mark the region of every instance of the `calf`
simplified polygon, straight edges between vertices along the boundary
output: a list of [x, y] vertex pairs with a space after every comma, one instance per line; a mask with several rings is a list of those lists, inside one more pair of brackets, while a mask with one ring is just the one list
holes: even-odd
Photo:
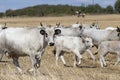
[[100, 44], [98, 49], [100, 50], [101, 54], [100, 55], [100, 59], [101, 67], [107, 66], [106, 65], [106, 63], [104, 57], [109, 53], [117, 53], [117, 58], [118, 56], [117, 62], [114, 64], [117, 65], [120, 61], [120, 41], [102, 41], [104, 42], [100, 42], [102, 43]]
[[[66, 27], [68, 28], [64, 27], [58, 27], [61, 25], [57, 25], [57, 26], [53, 32], [54, 32], [54, 35], [61, 36], [69, 36], [76, 37], [80, 37], [82, 33], [82, 26], [74, 27]], [[92, 53], [90, 49], [85, 50], [88, 52], [93, 60], [95, 60], [95, 58]], [[53, 35], [52, 34], [52, 36], [53, 36]]]
[[[87, 50], [85, 49], [89, 49], [88, 48], [93, 46], [92, 41], [92, 39], [88, 37], [82, 38], [78, 37], [66, 36], [56, 36], [55, 41], [56, 56], [56, 65], [58, 65], [58, 60], [59, 54], [64, 65], [66, 65], [66, 62], [65, 62], [63, 54], [64, 54], [63, 51], [68, 52], [73, 52], [75, 56], [76, 57], [78, 57], [79, 60], [78, 65], [81, 63], [82, 55], [80, 54], [85, 53], [83, 52]], [[74, 58], [75, 59], [74, 62], [74, 66], [76, 66], [77, 65], [76, 58]]]

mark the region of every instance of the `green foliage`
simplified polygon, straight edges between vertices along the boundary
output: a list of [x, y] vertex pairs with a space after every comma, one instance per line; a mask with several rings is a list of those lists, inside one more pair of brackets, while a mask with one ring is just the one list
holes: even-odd
[[120, 0], [117, 0], [114, 6], [115, 7], [115, 11], [118, 13], [120, 13]]
[[[14, 16], [32, 16], [30, 17], [34, 16], [38, 17], [43, 16], [59, 16], [70, 15], [74, 15], [76, 10], [81, 10], [83, 14], [84, 13], [91, 14], [96, 14], [109, 13], [113, 13], [114, 11], [112, 6], [107, 6], [107, 8], [102, 8], [99, 4], [91, 5], [85, 6], [87, 7], [81, 6], [76, 6], [62, 5], [49, 5], [45, 4], [43, 5], [38, 5], [30, 7], [27, 7], [22, 9], [14, 10], [10, 9], [6, 10], [5, 14], [4, 12], [5, 16], [7, 16], [11, 17]], [[4, 15], [1, 14], [0, 16], [4, 16]]]
[[0, 17], [3, 17], [4, 15], [4, 13], [0, 13]]
[[113, 7], [110, 5], [109, 4], [106, 8], [106, 13], [110, 13], [110, 14], [114, 13]]
[[69, 15], [73, 15], [74, 14], [74, 10], [76, 7], [76, 10], [81, 8], [77, 7], [73, 6], [75, 7], [67, 5], [36, 5], [38, 6], [29, 7], [21, 9], [16, 10], [12, 10], [10, 9], [6, 11], [6, 16], [54, 16]]

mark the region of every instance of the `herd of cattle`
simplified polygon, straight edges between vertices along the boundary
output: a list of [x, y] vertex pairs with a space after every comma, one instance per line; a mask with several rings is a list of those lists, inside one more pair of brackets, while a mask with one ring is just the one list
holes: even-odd
[[100, 49], [100, 59], [101, 67], [107, 66], [104, 58], [105, 57], [107, 53], [117, 53], [117, 62], [114, 64], [117, 65], [120, 61], [120, 29], [119, 27], [113, 28], [115, 27], [108, 27], [104, 29], [100, 29], [99, 25], [94, 23], [94, 24], [89, 25], [87, 24], [79, 24], [77, 23], [72, 25], [68, 27], [65, 27], [59, 24], [54, 25], [56, 26], [46, 25], [42, 25], [42, 23], [41, 22], [40, 26], [32, 28], [24, 27], [18, 27], [12, 28], [14, 27], [8, 27], [0, 25], [0, 61], [1, 61], [4, 54], [7, 56], [12, 58], [13, 60], [14, 65], [15, 65], [20, 73], [22, 73], [22, 69], [21, 69], [19, 64], [18, 59], [20, 56], [27, 56], [27, 54], [30, 58], [33, 66], [29, 71], [33, 71], [38, 70], [36, 69], [40, 67], [41, 58], [44, 52], [47, 45], [50, 46], [54, 46], [54, 52], [56, 59], [56, 65], [58, 65], [58, 58], [60, 57], [64, 65], [66, 65], [66, 63], [64, 59], [64, 53], [67, 52], [72, 52], [74, 55], [74, 62], [73, 66], [81, 65], [82, 55], [86, 50], [94, 61], [95, 59], [95, 58], [91, 50], [94, 45], [97, 49], [95, 53], [96, 55]]

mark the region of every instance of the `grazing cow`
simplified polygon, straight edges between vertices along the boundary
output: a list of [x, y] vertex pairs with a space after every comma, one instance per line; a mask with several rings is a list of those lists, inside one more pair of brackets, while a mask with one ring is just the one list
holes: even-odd
[[82, 38], [78, 37], [66, 36], [56, 36], [55, 38], [55, 42], [56, 56], [56, 65], [58, 65], [58, 58], [60, 54], [61, 60], [62, 60], [64, 65], [66, 65], [66, 63], [64, 59], [64, 55], [63, 57], [64, 52], [62, 51], [69, 52], [73, 52], [76, 57], [74, 61], [74, 66], [76, 66], [77, 65], [76, 58], [78, 57], [79, 60], [78, 65], [82, 62], [81, 61], [82, 57], [81, 53], [82, 54], [87, 50], [85, 49], [89, 49], [88, 48], [93, 46], [92, 41], [92, 39], [88, 37]]
[[100, 50], [100, 59], [101, 67], [107, 66], [106, 65], [106, 63], [104, 57], [109, 53], [117, 53], [117, 58], [118, 56], [117, 62], [114, 64], [117, 65], [120, 61], [120, 41], [102, 41], [104, 42], [100, 42], [102, 43], [100, 44], [98, 49]]
[[[119, 36], [120, 32], [118, 29], [119, 29], [119, 28], [115, 30], [102, 30], [88, 29], [84, 29], [82, 33], [83, 37], [85, 35], [86, 37], [86, 35], [91, 37], [93, 39], [93, 43], [96, 47], [97, 48], [99, 47], [97, 46], [101, 43], [99, 42], [105, 41], [109, 41], [120, 40], [120, 34]], [[96, 53], [97, 55], [97, 52]]]
[[30, 57], [33, 67], [33, 68], [29, 70], [31, 71], [35, 71], [39, 66], [40, 68], [40, 65], [41, 57], [44, 51], [45, 46], [46, 48], [46, 44], [47, 42], [45, 40], [46, 35], [45, 32], [44, 28], [8, 28], [4, 30], [5, 31], [0, 32], [0, 52], [4, 52], [2, 51], [6, 50], [9, 56], [12, 57], [14, 65], [15, 65], [20, 73], [22, 73], [22, 69], [21, 69], [19, 64], [18, 59], [20, 56], [26, 56], [26, 55], [30, 56]]

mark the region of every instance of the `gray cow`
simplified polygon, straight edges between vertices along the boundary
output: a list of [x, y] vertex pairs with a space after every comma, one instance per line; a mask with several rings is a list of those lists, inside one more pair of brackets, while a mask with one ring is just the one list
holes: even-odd
[[26, 56], [26, 55], [30, 56], [30, 57], [33, 67], [33, 68], [29, 70], [31, 71], [35, 71], [40, 65], [41, 57], [44, 51], [45, 46], [46, 48], [46, 44], [47, 42], [45, 40], [46, 35], [45, 32], [44, 28], [8, 28], [4, 30], [5, 31], [0, 32], [0, 52], [1, 52], [0, 54], [2, 54], [1, 56], [3, 55], [2, 52], [3, 54], [5, 50], [7, 54], [8, 53], [9, 56], [12, 57], [14, 65], [15, 65], [20, 73], [22, 73], [22, 69], [21, 69], [19, 64], [18, 59], [20, 56]]
[[62, 36], [75, 36], [80, 37], [81, 33], [83, 32], [81, 31], [82, 27], [81, 24], [79, 27], [63, 27], [59, 26], [55, 28], [55, 33], [56, 31], [57, 35]]
[[[98, 45], [103, 41], [111, 41], [120, 40], [120, 32], [119, 28], [117, 28], [113, 30], [105, 30], [107, 29], [102, 30], [88, 29], [84, 29], [82, 33], [82, 37], [83, 36], [85, 35], [86, 37], [86, 35], [91, 37], [93, 39], [93, 43], [96, 47], [97, 49], [98, 47]], [[96, 53], [97, 55], [97, 50]]]
[[76, 54], [74, 62], [74, 66], [78, 65], [77, 64], [76, 60], [78, 56], [79, 59], [78, 66], [81, 62], [81, 60], [83, 52], [87, 50], [85, 49], [89, 49], [88, 48], [93, 46], [92, 41], [93, 40], [89, 37], [80, 38], [80, 37], [65, 36], [56, 36], [55, 41], [56, 55], [56, 63], [58, 66], [58, 61], [57, 63], [59, 54], [61, 58], [61, 60], [62, 60], [64, 65], [66, 65], [66, 63], [64, 59], [64, 55], [63, 57], [64, 53], [64, 51], [67, 52], [73, 52], [74, 54], [75, 56]]
[[84, 29], [100, 29], [100, 26], [96, 23], [92, 23], [91, 25], [87, 24], [82, 24], [77, 23], [70, 25], [74, 28], [81, 26], [83, 30]]
[[[83, 30], [82, 26], [74, 27], [66, 27], [68, 28], [64, 27], [61, 27], [61, 25], [57, 25], [57, 27], [55, 29], [55, 35], [60, 36], [68, 36], [77, 37], [81, 37]], [[90, 50], [90, 49], [85, 50], [88, 52], [93, 60], [95, 60], [95, 58]], [[55, 54], [55, 49], [54, 52]]]
[[100, 59], [101, 67], [106, 66], [106, 63], [104, 57], [109, 53], [117, 53], [117, 58], [118, 56], [117, 62], [114, 64], [117, 65], [120, 61], [120, 41], [102, 41], [104, 42], [100, 42], [102, 43], [100, 44], [98, 49], [99, 49], [101, 53], [100, 54]]

